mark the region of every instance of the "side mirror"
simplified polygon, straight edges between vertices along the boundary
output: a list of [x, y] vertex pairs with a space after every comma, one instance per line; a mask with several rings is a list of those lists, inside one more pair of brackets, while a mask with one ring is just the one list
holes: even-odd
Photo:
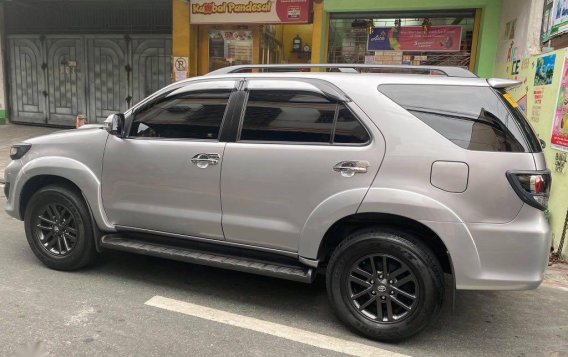
[[112, 135], [118, 136], [119, 137], [123, 137], [123, 133], [125, 120], [124, 114], [110, 114], [104, 122], [104, 126], [107, 131], [108, 132]]

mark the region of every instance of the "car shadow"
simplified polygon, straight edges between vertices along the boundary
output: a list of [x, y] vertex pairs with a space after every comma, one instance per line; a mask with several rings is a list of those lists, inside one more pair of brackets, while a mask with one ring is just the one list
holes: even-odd
[[457, 291], [453, 312], [451, 291], [446, 290], [446, 301], [437, 318], [421, 334], [395, 344], [383, 344], [359, 337], [349, 330], [335, 317], [327, 299], [324, 279], [320, 275], [312, 285], [250, 274], [113, 251], [105, 251], [91, 269], [82, 270], [84, 274], [113, 276], [152, 288], [165, 296], [202, 304], [210, 307], [254, 317], [336, 337], [372, 345], [408, 355], [478, 355], [482, 352], [487, 355], [513, 355], [517, 356], [550, 355], [555, 351], [568, 351], [568, 292], [543, 287], [532, 291], [509, 292], [473, 291]]

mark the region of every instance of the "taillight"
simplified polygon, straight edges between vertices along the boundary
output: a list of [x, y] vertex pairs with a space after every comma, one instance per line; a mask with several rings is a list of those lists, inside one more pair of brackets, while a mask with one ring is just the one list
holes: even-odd
[[507, 172], [507, 177], [512, 186], [515, 191], [524, 202], [532, 206], [541, 210], [546, 210], [548, 206], [548, 202], [551, 184], [551, 175], [549, 170], [543, 171], [524, 171], [520, 172], [516, 171], [511, 171]]

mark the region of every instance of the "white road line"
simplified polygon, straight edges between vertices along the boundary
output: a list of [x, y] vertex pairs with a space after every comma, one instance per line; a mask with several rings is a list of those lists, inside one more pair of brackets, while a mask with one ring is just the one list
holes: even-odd
[[394, 357], [409, 357], [404, 355], [363, 344], [349, 341], [279, 324], [232, 313], [159, 296], [155, 296], [149, 300], [145, 304], [151, 306], [225, 324], [251, 330], [328, 350], [355, 356]]

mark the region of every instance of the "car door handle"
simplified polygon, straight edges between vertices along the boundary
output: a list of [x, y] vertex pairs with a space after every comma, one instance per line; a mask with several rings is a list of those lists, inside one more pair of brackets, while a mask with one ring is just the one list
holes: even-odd
[[191, 162], [199, 168], [203, 169], [209, 167], [209, 165], [216, 165], [218, 164], [220, 159], [220, 155], [215, 153], [202, 153], [195, 155], [191, 160]]
[[338, 163], [333, 167], [334, 171], [341, 173], [342, 176], [347, 177], [352, 177], [356, 174], [361, 174], [367, 172], [370, 165], [368, 161], [342, 161]]

